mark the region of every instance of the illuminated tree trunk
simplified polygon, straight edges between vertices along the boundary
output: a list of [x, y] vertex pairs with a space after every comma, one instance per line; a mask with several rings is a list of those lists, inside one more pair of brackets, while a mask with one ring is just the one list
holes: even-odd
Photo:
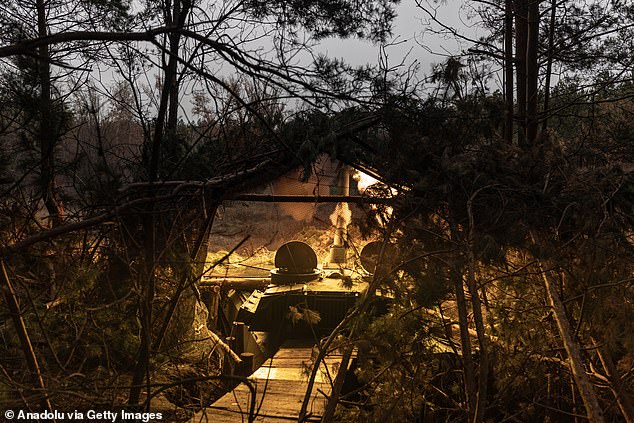
[[[606, 375], [609, 382], [609, 387], [613, 394], [618, 404], [622, 414], [627, 423], [634, 423], [634, 406], [632, 403], [632, 396], [628, 393], [626, 388], [621, 381], [620, 377], [612, 359], [608, 348], [603, 345], [598, 345], [597, 349], [597, 353]], [[599, 342], [593, 338], [592, 339], [595, 344], [599, 344]]]
[[0, 278], [2, 282], [0, 290], [3, 294], [16, 330], [26, 362], [27, 366], [31, 372], [35, 383], [43, 395], [42, 404], [48, 411], [53, 411], [44, 382], [44, 381], [34, 349], [23, 318], [15, 291], [7, 273], [4, 261], [0, 261]]
[[483, 422], [487, 403], [487, 395], [489, 366], [488, 349], [488, 344], [485, 332], [484, 321], [481, 302], [479, 292], [476, 281], [477, 263], [474, 251], [475, 247], [475, 220], [472, 207], [473, 201], [483, 188], [481, 188], [472, 195], [467, 203], [467, 209], [469, 220], [468, 247], [468, 261], [467, 284], [470, 295], [474, 322], [478, 341], [479, 351], [479, 361], [478, 388], [475, 408], [472, 422], [477, 423]]
[[596, 423], [600, 423], [604, 422], [603, 412], [599, 405], [598, 399], [587, 374], [584, 369], [579, 346], [574, 337], [574, 333], [571, 328], [563, 303], [557, 291], [557, 283], [548, 271], [545, 270], [543, 264], [539, 262], [540, 271], [543, 279], [547, 294], [548, 299], [553, 311], [553, 315], [566, 352], [568, 356], [572, 375], [585, 407], [589, 421]]
[[[474, 365], [468, 323], [468, 316], [467, 303], [464, 289], [463, 276], [460, 270], [463, 268], [462, 263], [455, 263], [451, 270], [451, 278], [453, 282], [456, 299], [462, 356], [462, 362], [464, 386], [470, 421], [475, 415], [477, 401]], [[452, 240], [457, 241], [458, 239], [456, 232], [457, 228], [452, 228], [451, 231]]]

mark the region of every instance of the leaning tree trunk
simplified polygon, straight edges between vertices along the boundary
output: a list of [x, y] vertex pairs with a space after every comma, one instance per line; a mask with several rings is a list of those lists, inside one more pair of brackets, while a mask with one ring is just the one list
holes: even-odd
[[[326, 405], [322, 420], [322, 423], [330, 423], [333, 421], [334, 415], [343, 387], [348, 368], [352, 355], [354, 346], [351, 344], [345, 347], [337, 374], [333, 383], [332, 384], [330, 397]], [[318, 367], [320, 363], [316, 363]]]
[[597, 346], [597, 353], [609, 383], [609, 388], [613, 394], [624, 418], [627, 423], [634, 423], [634, 405], [632, 402], [632, 396], [622, 382], [617, 369], [612, 359], [609, 349], [606, 345], [601, 345], [599, 341], [593, 337], [592, 340]]
[[33, 379], [37, 387], [41, 392], [43, 396], [42, 405], [46, 410], [53, 411], [48, 394], [35, 352], [32, 345], [20, 308], [16, 294], [7, 272], [4, 261], [0, 261], [0, 291], [2, 291], [6, 302], [25, 357], [26, 364], [32, 374]]
[[603, 412], [600, 407], [598, 399], [587, 374], [584, 369], [579, 346], [575, 339], [562, 301], [557, 291], [557, 284], [550, 272], [545, 269], [541, 261], [538, 260], [538, 263], [550, 305], [553, 311], [553, 315], [566, 352], [568, 356], [573, 377], [578, 389], [586, 410], [588, 419], [594, 423], [600, 423], [604, 422]]

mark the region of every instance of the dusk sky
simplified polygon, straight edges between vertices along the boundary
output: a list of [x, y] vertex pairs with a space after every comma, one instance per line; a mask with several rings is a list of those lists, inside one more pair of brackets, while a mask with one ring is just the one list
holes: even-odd
[[[460, 43], [456, 40], [442, 37], [427, 30], [431, 24], [429, 17], [422, 9], [418, 7], [415, 0], [404, 0], [397, 7], [397, 17], [393, 26], [393, 36], [392, 45], [387, 48], [390, 64], [394, 65], [400, 62], [404, 56], [409, 55], [405, 63], [410, 63], [416, 60], [420, 63], [422, 72], [428, 74], [431, 64], [441, 62], [446, 55], [456, 54], [469, 47], [464, 42]], [[354, 39], [328, 39], [321, 43], [321, 49], [330, 56], [345, 58], [350, 64], [361, 65], [368, 63], [373, 64], [378, 63], [379, 46], [366, 41], [361, 41]], [[468, 19], [468, 13], [462, 1], [456, 0], [449, 0], [444, 2], [418, 1], [426, 8], [430, 10], [435, 8], [437, 12], [437, 18], [448, 25], [458, 28], [463, 34], [472, 35], [476, 33], [475, 28], [467, 26], [473, 25], [474, 21]]]

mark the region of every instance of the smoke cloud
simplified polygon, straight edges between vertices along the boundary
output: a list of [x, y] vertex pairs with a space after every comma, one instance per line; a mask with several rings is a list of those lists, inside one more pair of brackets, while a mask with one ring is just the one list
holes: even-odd
[[[299, 169], [294, 170], [279, 178], [272, 183], [271, 190], [273, 195], [326, 195], [330, 194], [330, 187], [334, 182], [336, 177], [338, 162], [324, 155], [315, 162], [312, 174], [306, 182], [301, 182], [302, 170]], [[304, 221], [309, 222], [315, 217], [316, 203], [277, 203], [280, 210], [297, 221]]]

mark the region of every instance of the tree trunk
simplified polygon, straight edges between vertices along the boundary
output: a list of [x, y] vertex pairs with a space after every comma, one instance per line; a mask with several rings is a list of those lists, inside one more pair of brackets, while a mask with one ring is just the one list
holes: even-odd
[[538, 61], [538, 51], [537, 51], [539, 36], [539, 6], [540, 0], [529, 0], [528, 15], [528, 30], [526, 54], [526, 94], [527, 98], [526, 115], [526, 141], [529, 147], [535, 147], [537, 142], [538, 128], [537, 114], [538, 110], [538, 76], [539, 72]]
[[522, 147], [526, 147], [526, 124], [527, 88], [526, 62], [527, 56], [528, 26], [528, 7], [526, 2], [530, 0], [514, 0], [515, 8], [515, 29], [516, 37], [515, 42], [516, 46], [515, 51], [516, 74], [517, 80], [517, 110], [518, 134], [518, 144]]
[[484, 320], [482, 310], [482, 306], [476, 282], [476, 260], [474, 251], [475, 245], [475, 220], [473, 215], [472, 204], [475, 198], [481, 190], [481, 188], [471, 196], [467, 203], [467, 209], [469, 220], [468, 249], [468, 261], [467, 284], [470, 295], [473, 315], [479, 347], [479, 364], [478, 387], [476, 406], [472, 422], [477, 423], [484, 421], [484, 414], [486, 410], [489, 365], [488, 354], [488, 343], [485, 332]]
[[548, 56], [547, 61], [544, 91], [544, 99], [543, 110], [544, 116], [542, 122], [542, 133], [546, 133], [548, 122], [549, 105], [550, 97], [550, 87], [552, 72], [552, 65], [554, 57], [554, 36], [556, 20], [556, 8], [557, 4], [556, 0], [551, 0], [551, 10], [549, 26], [548, 43]]
[[[469, 420], [473, 421], [477, 408], [477, 401], [474, 365], [470, 337], [469, 332], [467, 304], [464, 290], [463, 277], [461, 270], [463, 267], [461, 263], [454, 263], [451, 270], [451, 276], [454, 286], [456, 298], [462, 355], [462, 361], [464, 385], [467, 404], [469, 412]], [[457, 228], [451, 227], [451, 237], [453, 241], [457, 241]]]
[[[152, 336], [152, 310], [155, 292], [155, 279], [154, 270], [156, 263], [155, 247], [156, 233], [155, 223], [156, 219], [155, 213], [151, 204], [144, 219], [143, 226], [143, 233], [145, 238], [144, 247], [145, 253], [142, 268], [140, 275], [141, 292], [139, 298], [139, 304], [141, 327], [141, 338], [129, 396], [128, 401], [128, 405], [138, 405], [142, 390], [142, 383], [145, 378], [147, 394], [150, 395], [149, 362], [151, 354]], [[147, 406], [149, 410], [150, 402], [147, 401]]]
[[475, 415], [476, 405], [476, 392], [477, 392], [474, 373], [474, 366], [468, 327], [468, 314], [462, 278], [460, 274], [455, 274], [453, 277], [459, 321], [460, 336], [462, 355], [462, 363], [464, 378], [464, 384], [467, 403], [471, 418]]
[[487, 404], [489, 364], [488, 350], [488, 340], [486, 334], [481, 302], [479, 292], [476, 281], [477, 267], [477, 263], [475, 255], [475, 239], [476, 235], [475, 226], [475, 219], [473, 213], [473, 201], [484, 188], [481, 188], [472, 194], [467, 203], [467, 212], [469, 221], [468, 244], [468, 261], [467, 284], [471, 300], [473, 316], [475, 325], [479, 348], [479, 360], [478, 393], [476, 407], [474, 414], [473, 422], [478, 423], [483, 422]]
[[[169, 35], [170, 43], [168, 65], [171, 69], [167, 72], [170, 74], [170, 79], [164, 82], [168, 86], [169, 96], [169, 104], [167, 120], [167, 132], [175, 134], [177, 128], [178, 120], [179, 92], [179, 79], [177, 69], [177, 58], [179, 54], [181, 37], [178, 32], [174, 32]], [[176, 25], [178, 28], [182, 28], [186, 21], [189, 7], [186, 2], [182, 2], [182, 8], [180, 0], [175, 0], [171, 18], [172, 22], [167, 24]]]
[[36, 355], [34, 350], [23, 318], [20, 309], [16, 294], [7, 273], [4, 261], [0, 261], [2, 285], [0, 287], [3, 292], [5, 300], [9, 309], [25, 358], [27, 367], [31, 372], [35, 383], [44, 396], [42, 404], [48, 411], [53, 411], [44, 382]]
[[634, 423], [634, 406], [631, 399], [632, 398], [631, 394], [627, 392], [627, 388], [622, 383], [615, 365], [611, 357], [610, 352], [606, 346], [602, 345], [594, 338], [592, 338], [593, 342], [598, 345], [597, 349], [597, 353], [606, 375], [609, 382], [609, 387], [613, 394], [618, 404], [624, 418], [627, 423]]
[[[138, 404], [141, 392], [141, 384], [145, 375], [146, 387], [149, 395], [150, 388], [149, 371], [149, 359], [151, 355], [152, 339], [152, 313], [155, 291], [155, 282], [154, 270], [156, 265], [157, 249], [156, 235], [157, 219], [154, 204], [150, 202], [143, 223], [143, 230], [145, 238], [144, 245], [145, 252], [144, 257], [143, 274], [146, 278], [140, 298], [140, 309], [142, 329], [142, 337], [137, 356], [137, 362], [128, 401], [130, 405]], [[154, 183], [158, 179], [161, 146], [164, 140], [166, 131], [173, 128], [166, 128], [165, 121], [169, 114], [169, 100], [173, 97], [172, 82], [177, 79], [179, 46], [179, 36], [175, 39], [170, 35], [169, 55], [167, 65], [164, 69], [164, 81], [153, 135], [148, 173], [150, 184]], [[181, 11], [180, 0], [175, 0], [173, 11], [166, 10], [166, 19], [168, 26], [181, 25], [185, 22], [190, 2], [183, 2], [184, 6]], [[150, 196], [155, 195], [152, 185], [150, 185]], [[145, 406], [149, 409], [151, 401], [147, 401]]]
[[[548, 271], [545, 270], [541, 261], [538, 261], [540, 270], [544, 283], [547, 295], [559, 333], [570, 362], [571, 372], [585, 407], [588, 419], [594, 423], [600, 423], [604, 422], [603, 413], [599, 405], [598, 399], [591, 383], [584, 369], [579, 346], [574, 338], [574, 334], [571, 328], [564, 306], [557, 290], [557, 283]], [[537, 241], [533, 235], [533, 242]]]
[[[40, 115], [40, 121], [39, 132], [41, 169], [40, 182], [42, 199], [49, 215], [53, 226], [58, 226], [61, 222], [61, 211], [56, 198], [54, 149], [56, 142], [57, 132], [53, 124], [51, 93], [50, 56], [48, 44], [43, 44], [38, 50], [38, 74], [40, 81], [40, 97], [39, 101]], [[45, 0], [37, 0], [36, 4], [38, 19], [38, 36], [42, 38], [48, 35]]]
[[506, 143], [510, 145], [513, 141], [514, 96], [514, 72], [513, 67], [514, 63], [513, 56], [513, 17], [512, 4], [513, 0], [505, 0], [504, 44], [505, 58], [504, 62], [505, 70], [505, 132], [504, 138]]
[[[328, 423], [332, 422], [334, 415], [345, 379], [350, 360], [352, 356], [353, 349], [353, 345], [351, 344], [346, 346], [342, 355], [342, 359], [336, 376], [331, 389], [331, 393], [326, 406], [322, 420], [322, 423]], [[319, 363], [315, 364], [319, 366]]]
[[489, 364], [488, 355], [488, 343], [485, 334], [484, 320], [482, 313], [482, 307], [478, 291], [475, 280], [475, 276], [472, 269], [469, 270], [467, 279], [469, 292], [471, 299], [473, 315], [479, 347], [479, 362], [478, 383], [476, 405], [474, 413], [473, 422], [478, 423], [483, 422], [487, 404], [487, 396]]

